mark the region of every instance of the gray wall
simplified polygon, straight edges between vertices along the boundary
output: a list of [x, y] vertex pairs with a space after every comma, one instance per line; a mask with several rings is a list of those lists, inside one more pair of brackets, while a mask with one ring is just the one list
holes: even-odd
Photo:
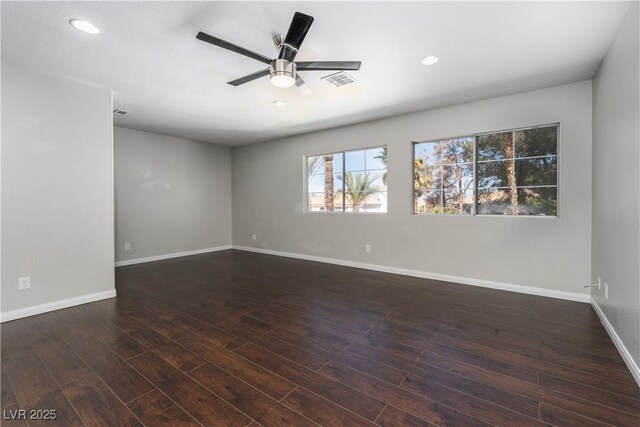
[[[116, 229], [116, 260], [121, 261], [223, 246], [231, 244], [231, 152], [229, 148], [201, 142], [197, 142], [139, 131], [116, 127], [114, 131], [115, 157]], [[132, 248], [125, 252], [124, 245], [127, 241]]]
[[[2, 61], [2, 221], [2, 297], [1, 308], [3, 313], [13, 310], [95, 293], [114, 290], [113, 250], [113, 208], [112, 102], [110, 90], [17, 68]], [[31, 290], [18, 291], [18, 277], [31, 276]]]
[[[233, 240], [235, 245], [254, 247], [484, 280], [586, 294], [582, 286], [590, 282], [591, 258], [591, 80], [567, 85], [444, 108], [236, 148], [233, 152]], [[412, 141], [416, 141], [549, 123], [560, 122], [560, 158], [559, 218], [443, 216], [412, 215]], [[308, 154], [388, 144], [388, 214], [371, 214], [309, 213], [305, 211], [303, 157]], [[364, 244], [372, 244], [372, 253], [365, 253]], [[257, 234], [257, 241], [252, 240], [252, 233]]]
[[605, 299], [604, 291], [593, 290], [592, 295], [622, 340], [636, 362], [640, 363], [640, 146], [639, 55], [639, 35], [638, 3], [634, 3], [596, 75], [593, 84], [594, 106], [593, 133], [593, 227], [592, 272], [594, 281], [599, 277], [609, 285], [609, 299]]

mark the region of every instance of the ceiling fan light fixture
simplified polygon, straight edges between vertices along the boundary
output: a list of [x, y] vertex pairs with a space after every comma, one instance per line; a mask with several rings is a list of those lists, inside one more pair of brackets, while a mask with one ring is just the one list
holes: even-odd
[[439, 61], [439, 59], [437, 56], [431, 55], [423, 58], [421, 61], [422, 64], [427, 66], [432, 65], [433, 65]]
[[276, 87], [287, 88], [293, 86], [295, 83], [296, 67], [295, 63], [282, 59], [277, 59], [272, 61], [269, 67], [270, 79], [271, 83]]
[[271, 75], [270, 81], [274, 86], [282, 88], [286, 88], [291, 87], [295, 84], [295, 80], [292, 76], [288, 75]]
[[72, 26], [78, 30], [86, 33], [95, 35], [100, 33], [100, 31], [96, 26], [91, 23], [87, 21], [76, 19], [71, 19], [69, 22]]

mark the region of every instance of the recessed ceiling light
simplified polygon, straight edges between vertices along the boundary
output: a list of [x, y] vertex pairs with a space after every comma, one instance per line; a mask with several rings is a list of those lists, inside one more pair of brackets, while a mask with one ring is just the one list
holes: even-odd
[[425, 65], [432, 65], [438, 62], [439, 60], [440, 59], [436, 56], [425, 56], [421, 61], [422, 64]]
[[278, 107], [282, 107], [286, 106], [286, 102], [278, 100], [274, 101], [273, 100], [273, 105]]
[[96, 26], [91, 23], [87, 21], [76, 19], [71, 19], [69, 22], [73, 27], [77, 29], [86, 33], [93, 34], [98, 34], [101, 32], [100, 31]]

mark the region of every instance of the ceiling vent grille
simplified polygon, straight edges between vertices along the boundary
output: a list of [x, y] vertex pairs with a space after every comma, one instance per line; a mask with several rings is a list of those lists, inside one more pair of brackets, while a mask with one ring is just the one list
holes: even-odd
[[114, 114], [126, 115], [128, 112], [129, 111], [119, 109], [116, 109], [114, 110], [113, 111]]
[[356, 81], [354, 78], [343, 71], [342, 71], [322, 77], [321, 79], [336, 87], [338, 87], [353, 83]]

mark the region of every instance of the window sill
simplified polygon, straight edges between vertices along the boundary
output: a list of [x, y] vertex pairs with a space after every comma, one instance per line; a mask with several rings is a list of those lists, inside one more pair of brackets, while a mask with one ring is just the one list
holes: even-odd
[[558, 215], [553, 216], [549, 215], [510, 215], [488, 214], [446, 214], [424, 213], [417, 213], [413, 212], [412, 215], [415, 216], [442, 217], [460, 217], [481, 218], [485, 217], [490, 218], [524, 218], [547, 219], [559, 219]]

